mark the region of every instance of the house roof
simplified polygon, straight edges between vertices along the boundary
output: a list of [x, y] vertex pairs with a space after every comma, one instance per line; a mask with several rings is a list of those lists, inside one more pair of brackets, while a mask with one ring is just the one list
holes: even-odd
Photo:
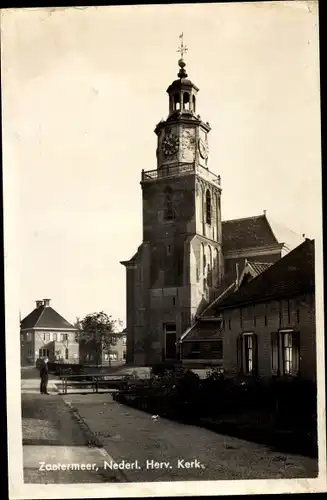
[[216, 313], [226, 308], [234, 307], [249, 303], [255, 303], [278, 298], [296, 296], [305, 293], [313, 293], [315, 288], [314, 251], [314, 240], [305, 240], [304, 242], [275, 263], [235, 292], [220, 301], [216, 308]]
[[206, 319], [206, 318], [215, 316], [216, 312], [217, 305], [226, 297], [233, 293], [235, 291], [236, 287], [236, 281], [235, 281], [228, 286], [222, 287], [221, 286], [218, 292], [218, 297], [207, 306], [202, 312], [199, 316], [199, 321], [202, 318]]
[[[219, 303], [224, 299], [224, 300], [237, 290], [238, 284], [236, 280], [228, 285], [223, 283], [218, 292], [218, 297], [212, 302], [206, 308], [201, 314], [199, 319], [203, 318], [214, 317], [216, 313], [216, 310]], [[251, 272], [252, 279], [270, 267], [273, 263], [251, 262], [247, 261], [245, 266], [241, 274], [240, 280], [249, 269]]]
[[275, 222], [264, 214], [257, 216], [239, 219], [224, 221], [222, 223], [222, 229], [223, 251], [227, 251], [240, 250], [244, 248], [256, 248], [268, 245], [280, 244], [284, 244], [291, 250], [303, 242], [304, 239], [289, 229]]
[[194, 341], [199, 340], [203, 341], [208, 340], [212, 341], [217, 340], [221, 340], [223, 336], [223, 331], [220, 325], [220, 323], [207, 321], [199, 321], [189, 330], [186, 337], [180, 340], [183, 341]]
[[74, 327], [51, 307], [49, 306], [41, 306], [36, 308], [21, 321], [21, 329], [34, 328], [42, 328], [65, 329], [73, 329]]

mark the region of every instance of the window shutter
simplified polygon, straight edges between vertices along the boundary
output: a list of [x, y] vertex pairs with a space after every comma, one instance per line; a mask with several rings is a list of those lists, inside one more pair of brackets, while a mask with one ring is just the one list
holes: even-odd
[[252, 336], [253, 342], [253, 350], [252, 355], [253, 353], [252, 369], [252, 373], [254, 377], [257, 377], [258, 375], [258, 338], [257, 334], [254, 333]]
[[292, 333], [292, 375], [298, 375], [300, 370], [300, 332], [297, 331]]
[[271, 334], [271, 368], [272, 374], [273, 376], [277, 376], [279, 372], [279, 341], [278, 343], [279, 336], [278, 332], [274, 332], [272, 333]]
[[243, 338], [241, 334], [237, 336], [237, 369], [238, 373], [242, 373], [243, 371]]

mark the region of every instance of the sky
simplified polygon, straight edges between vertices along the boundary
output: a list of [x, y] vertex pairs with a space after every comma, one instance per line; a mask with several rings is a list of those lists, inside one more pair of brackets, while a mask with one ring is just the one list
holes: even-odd
[[[179, 34], [183, 32], [188, 51], [185, 58], [188, 75], [199, 88], [197, 107], [202, 119], [211, 124], [209, 169], [222, 177], [222, 220], [263, 214], [263, 209], [275, 221], [311, 238], [321, 238], [321, 188], [319, 58], [317, 15], [315, 5], [304, 2], [202, 4], [149, 6], [18, 9], [2, 11], [2, 95], [4, 152], [5, 190], [5, 223], [17, 237], [17, 251], [19, 255], [19, 295], [17, 305], [23, 318], [34, 308], [36, 299], [50, 298], [53, 307], [69, 321], [102, 310], [125, 323], [126, 269], [119, 263], [133, 256], [142, 240], [141, 170], [156, 169], [156, 124], [168, 116], [168, 96], [165, 90], [177, 76]], [[6, 187], [12, 188], [6, 199]]]

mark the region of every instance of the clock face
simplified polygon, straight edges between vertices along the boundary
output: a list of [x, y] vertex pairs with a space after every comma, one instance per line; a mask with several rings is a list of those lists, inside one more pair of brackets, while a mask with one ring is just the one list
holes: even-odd
[[165, 136], [165, 137], [162, 142], [162, 150], [165, 156], [170, 156], [174, 155], [178, 152], [179, 144], [179, 138], [171, 133], [170, 133]]
[[207, 159], [208, 157], [208, 146], [206, 142], [201, 139], [199, 139], [198, 148], [199, 146], [199, 152], [201, 156], [203, 159]]

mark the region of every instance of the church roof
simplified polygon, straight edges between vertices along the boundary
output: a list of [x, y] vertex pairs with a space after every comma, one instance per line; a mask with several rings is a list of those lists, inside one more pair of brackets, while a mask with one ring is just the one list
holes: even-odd
[[251, 303], [256, 303], [279, 298], [296, 296], [307, 293], [313, 293], [315, 288], [314, 249], [314, 240], [307, 239], [300, 245], [286, 255], [234, 293], [221, 300], [216, 309], [216, 313], [226, 308], [235, 307]]
[[37, 307], [21, 321], [21, 329], [43, 328], [64, 329], [73, 329], [74, 327], [50, 306], [46, 306], [42, 305], [44, 306]]
[[256, 248], [268, 245], [279, 244], [285, 244], [291, 250], [303, 242], [303, 238], [287, 228], [273, 221], [264, 214], [257, 216], [225, 221], [222, 222], [222, 229], [223, 251], [227, 251], [240, 250], [244, 248]]

